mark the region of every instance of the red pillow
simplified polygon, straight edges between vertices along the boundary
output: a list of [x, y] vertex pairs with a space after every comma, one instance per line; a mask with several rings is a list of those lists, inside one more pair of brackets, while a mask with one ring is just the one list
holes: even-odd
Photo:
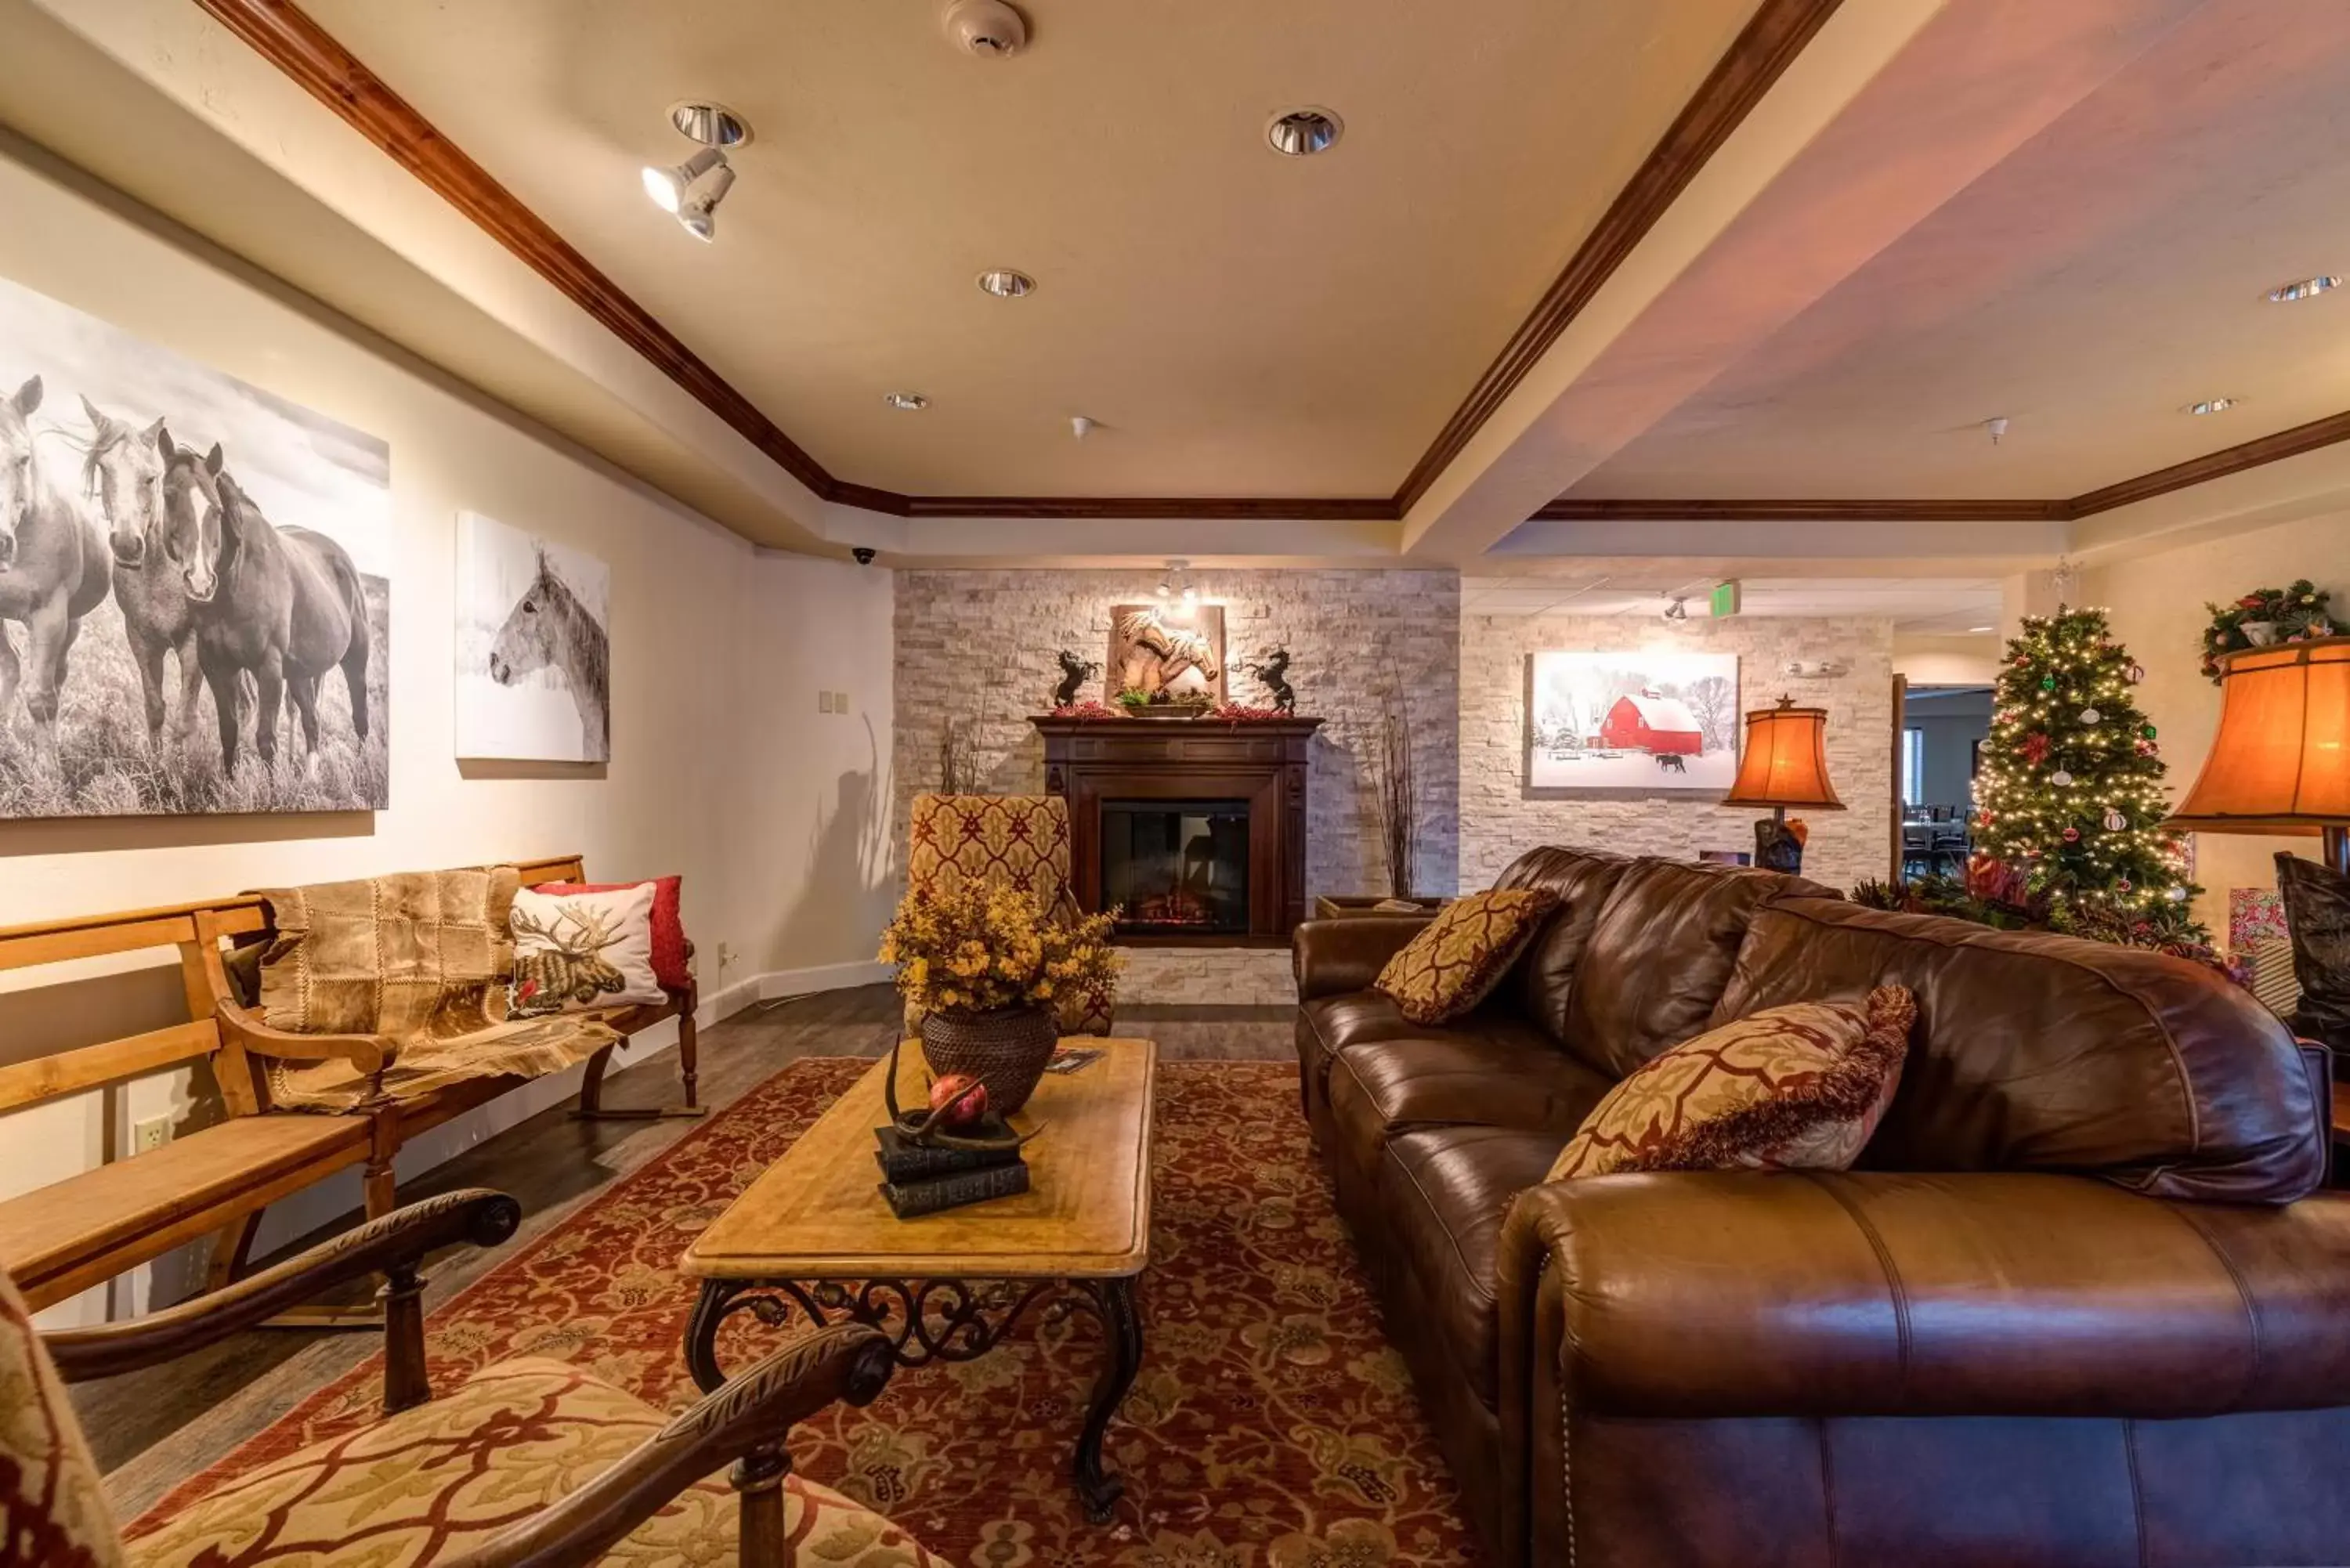
[[[671, 876], [649, 879], [656, 889], [651, 910], [651, 963], [657, 978], [664, 990], [686, 992], [692, 984], [686, 941], [681, 920], [681, 877]], [[534, 891], [553, 895], [607, 892], [645, 885], [641, 882], [595, 884], [556, 882], [536, 885]]]

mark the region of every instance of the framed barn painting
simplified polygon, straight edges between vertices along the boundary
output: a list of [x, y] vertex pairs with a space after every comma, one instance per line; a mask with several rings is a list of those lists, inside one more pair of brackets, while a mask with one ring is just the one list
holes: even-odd
[[459, 517], [456, 734], [460, 758], [585, 763], [606, 763], [610, 757], [608, 632], [610, 569], [603, 560], [468, 511]]
[[388, 448], [381, 440], [156, 346], [50, 298], [0, 279], [0, 818], [378, 810], [389, 805], [389, 608], [393, 548]]
[[1528, 708], [1528, 784], [1531, 788], [1700, 794], [1726, 793], [1735, 779], [1740, 716], [1737, 656], [1713, 653], [1544, 651], [1530, 657]]

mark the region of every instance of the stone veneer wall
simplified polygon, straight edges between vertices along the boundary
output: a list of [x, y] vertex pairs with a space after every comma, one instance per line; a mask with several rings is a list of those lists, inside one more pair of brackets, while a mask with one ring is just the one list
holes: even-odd
[[[1664, 647], [1740, 654], [1742, 710], [1766, 706], [1783, 694], [1828, 711], [1826, 743], [1832, 781], [1847, 811], [1802, 813], [1811, 829], [1804, 867], [1807, 877], [1840, 889], [1891, 871], [1891, 621], [1755, 618], [1690, 621], [1674, 629], [1643, 618], [1545, 615], [1464, 617], [1461, 640], [1461, 880], [1463, 889], [1484, 888], [1526, 847], [1552, 843], [1689, 858], [1701, 849], [1752, 850], [1757, 810], [1717, 806], [1690, 797], [1579, 798], [1527, 792], [1524, 715], [1529, 657], [1537, 650], [1612, 650]], [[1829, 679], [1795, 679], [1779, 673], [1783, 664], [1794, 661], [1842, 663], [1846, 672]]]
[[[1224, 606], [1228, 690], [1235, 701], [1263, 702], [1263, 688], [1237, 667], [1285, 645], [1299, 713], [1324, 719], [1314, 750], [1308, 797], [1307, 894], [1385, 890], [1386, 879], [1366, 764], [1389, 693], [1400, 693], [1409, 713], [1421, 820], [1415, 878], [1417, 888], [1449, 893], [1458, 878], [1459, 576], [1448, 570], [1200, 570], [1192, 574], [1204, 601]], [[1055, 655], [1064, 648], [1095, 662], [1107, 659], [1112, 605], [1149, 601], [1159, 574], [1150, 570], [909, 570], [897, 576], [893, 844], [904, 845], [913, 794], [939, 786], [941, 731], [947, 719], [977, 718], [982, 785], [991, 793], [1042, 792], [1043, 744], [1025, 717], [1046, 711], [1060, 676]], [[1084, 695], [1102, 696], [1098, 676]]]

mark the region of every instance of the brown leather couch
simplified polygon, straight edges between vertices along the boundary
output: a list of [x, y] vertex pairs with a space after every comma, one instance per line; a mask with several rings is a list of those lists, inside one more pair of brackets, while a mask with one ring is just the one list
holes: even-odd
[[[1295, 936], [1304, 1104], [1317, 1146], [1473, 1519], [1496, 1562], [1596, 1568], [2130, 1568], [2350, 1563], [2350, 1195], [2324, 1192], [2326, 1062], [2209, 970], [2136, 950], [1861, 909], [1813, 884], [1764, 872], [1546, 847], [1518, 860], [1501, 885], [1553, 888], [1563, 907], [1491, 1002], [1456, 1027], [1415, 1027], [1368, 986], [1421, 919], [1365, 917], [1306, 923]], [[1855, 996], [1888, 981], [1916, 992], [1920, 1014], [1899, 1093], [1855, 1172], [1624, 1175], [1543, 1186], [1549, 1163], [1592, 1106], [1625, 1072], [1714, 1023], [1798, 998]]]

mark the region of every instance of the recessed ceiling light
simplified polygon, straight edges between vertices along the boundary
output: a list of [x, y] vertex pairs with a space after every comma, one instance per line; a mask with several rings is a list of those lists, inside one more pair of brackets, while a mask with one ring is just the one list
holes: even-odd
[[2241, 400], [2230, 397], [2219, 397], [2195, 402], [2186, 406], [2183, 411], [2195, 415], [2208, 415], [2220, 413], [2236, 406]]
[[928, 408], [930, 400], [924, 394], [910, 391], [893, 391], [884, 395], [883, 401], [893, 409], [904, 411], [919, 411]]
[[1267, 141], [1275, 151], [1288, 156], [1302, 157], [1321, 152], [1333, 146], [1343, 133], [1343, 124], [1335, 115], [1320, 109], [1302, 108], [1277, 115], [1267, 127]]
[[2339, 286], [2344, 280], [2339, 275], [2319, 275], [2282, 285], [2269, 291], [2267, 297], [2271, 302], [2288, 303], [2314, 297]]
[[753, 131], [745, 120], [723, 106], [706, 102], [689, 101], [671, 106], [670, 121], [680, 133], [707, 147], [734, 148], [751, 141]]
[[1969, 628], [1970, 632], [1978, 634], [1993, 632], [1996, 628], [1992, 626], [1986, 625]]
[[1035, 291], [1037, 284], [1032, 276], [1013, 269], [991, 269], [979, 275], [976, 280], [978, 286], [985, 293], [1003, 298], [1019, 298]]

